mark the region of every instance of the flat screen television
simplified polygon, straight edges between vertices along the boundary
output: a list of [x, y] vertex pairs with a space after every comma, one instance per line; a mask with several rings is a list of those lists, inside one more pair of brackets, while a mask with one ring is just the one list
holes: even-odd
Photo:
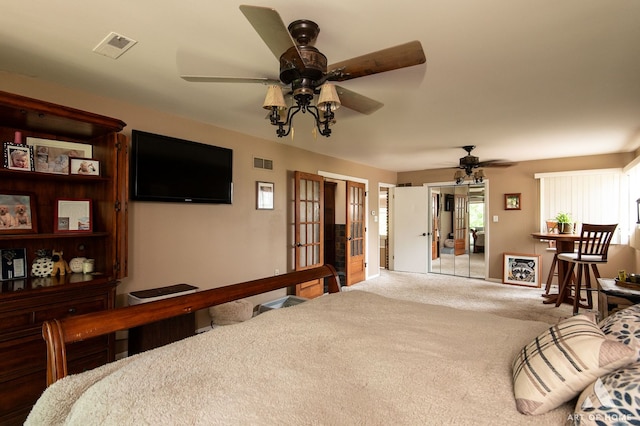
[[169, 202], [228, 204], [232, 203], [233, 184], [232, 179], [233, 151], [229, 149], [137, 130], [132, 130], [131, 173], [131, 200]]

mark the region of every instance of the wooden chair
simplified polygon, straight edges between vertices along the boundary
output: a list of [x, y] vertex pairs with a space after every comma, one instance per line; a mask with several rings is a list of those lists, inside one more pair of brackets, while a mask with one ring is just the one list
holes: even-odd
[[[593, 305], [591, 292], [597, 287], [591, 285], [591, 281], [589, 268], [590, 266], [596, 281], [600, 276], [597, 265], [606, 263], [609, 246], [617, 224], [607, 225], [583, 224], [577, 252], [573, 253], [557, 253], [557, 261], [568, 261], [568, 267], [562, 281], [558, 298], [556, 303], [557, 307], [564, 301], [571, 301], [573, 305], [573, 313], [577, 315], [579, 308], [591, 309]], [[586, 290], [587, 296], [587, 304], [582, 304], [581, 290]], [[578, 266], [575, 280], [571, 279], [577, 264]], [[573, 296], [570, 295], [573, 287]]]

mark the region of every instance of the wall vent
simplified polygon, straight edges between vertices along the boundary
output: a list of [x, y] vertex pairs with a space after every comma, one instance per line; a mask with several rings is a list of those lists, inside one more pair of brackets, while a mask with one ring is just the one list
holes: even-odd
[[93, 50], [95, 53], [115, 59], [116, 59], [137, 43], [137, 41], [111, 31]]
[[273, 170], [273, 160], [256, 157], [253, 157], [253, 167], [257, 169]]

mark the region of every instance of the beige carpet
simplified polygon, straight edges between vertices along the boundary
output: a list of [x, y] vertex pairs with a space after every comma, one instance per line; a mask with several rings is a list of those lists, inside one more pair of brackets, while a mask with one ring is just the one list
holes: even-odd
[[419, 302], [453, 307], [466, 310], [483, 311], [510, 318], [541, 321], [553, 324], [561, 319], [572, 315], [572, 306], [564, 304], [557, 308], [553, 305], [543, 305], [543, 289], [509, 285], [482, 280], [435, 274], [420, 274], [380, 270], [380, 276], [354, 285], [350, 287], [343, 287], [344, 290], [358, 289], [375, 293], [392, 298], [411, 300]]

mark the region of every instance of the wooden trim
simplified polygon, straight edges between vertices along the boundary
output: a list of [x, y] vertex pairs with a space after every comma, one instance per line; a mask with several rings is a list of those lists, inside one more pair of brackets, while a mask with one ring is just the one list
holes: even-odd
[[216, 305], [314, 280], [329, 277], [329, 293], [340, 292], [339, 279], [336, 271], [332, 265], [324, 265], [318, 267], [207, 290], [152, 302], [69, 317], [59, 320], [44, 321], [42, 331], [47, 347], [47, 386], [67, 375], [67, 363], [66, 344], [84, 340], [168, 318], [190, 313]]

